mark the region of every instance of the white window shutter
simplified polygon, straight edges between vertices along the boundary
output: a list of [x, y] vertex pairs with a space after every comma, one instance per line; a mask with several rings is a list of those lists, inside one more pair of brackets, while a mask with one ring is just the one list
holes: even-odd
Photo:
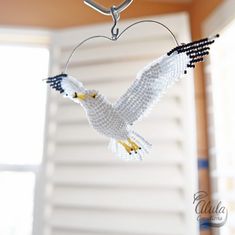
[[[108, 139], [99, 135], [89, 126], [84, 112], [81, 107], [53, 92], [49, 96], [47, 136], [47, 144], [45, 154], [45, 168], [43, 198], [44, 202], [42, 231], [42, 235], [96, 235], [100, 234], [117, 235], [137, 234], [194, 235], [198, 234], [197, 224], [192, 203], [193, 195], [197, 189], [194, 106], [193, 97], [193, 79], [185, 79], [172, 87], [146, 119], [137, 124], [137, 129], [153, 146], [152, 153], [142, 162], [125, 162], [117, 158], [107, 149]], [[75, 55], [69, 67], [69, 73], [83, 82], [86, 87], [97, 89], [112, 100], [117, 99], [131, 84], [137, 72], [145, 65], [175, 46], [173, 40], [169, 34], [158, 25], [150, 24], [141, 24], [124, 35], [120, 41], [110, 42], [103, 40], [94, 40], [81, 47]], [[110, 24], [89, 26], [55, 32], [52, 47], [52, 75], [62, 72], [66, 60], [73, 47], [85, 38], [94, 34], [104, 35], [110, 35]], [[175, 32], [178, 39], [183, 42], [190, 42], [187, 16], [182, 14], [153, 18], [164, 22]], [[120, 29], [134, 21], [121, 21], [119, 25]]]

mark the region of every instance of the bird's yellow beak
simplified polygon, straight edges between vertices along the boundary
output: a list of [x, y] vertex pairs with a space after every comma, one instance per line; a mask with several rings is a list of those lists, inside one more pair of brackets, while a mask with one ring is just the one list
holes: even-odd
[[77, 98], [81, 100], [85, 100], [86, 98], [86, 94], [82, 93], [75, 93], [73, 98]]

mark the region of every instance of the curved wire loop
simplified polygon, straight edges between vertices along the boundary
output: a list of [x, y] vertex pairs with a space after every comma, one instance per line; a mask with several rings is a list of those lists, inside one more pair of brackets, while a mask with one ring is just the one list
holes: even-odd
[[[160, 22], [153, 20], [142, 20], [133, 23], [122, 30], [120, 34], [117, 33], [119, 33], [119, 29], [117, 28], [115, 34], [114, 30], [117, 24], [117, 22], [116, 20], [116, 24], [114, 21], [114, 25], [111, 31], [112, 33], [112, 37], [110, 37], [103, 35], [97, 35], [87, 38], [82, 41], [76, 46], [74, 48], [68, 58], [66, 62], [63, 74], [66, 74], [68, 69], [69, 64], [71, 60], [78, 48], [82, 46], [84, 43], [93, 39], [102, 38], [112, 41], [115, 41], [122, 37], [122, 35], [132, 27], [141, 23], [154, 23], [160, 25], [166, 29], [171, 35], [173, 39], [175, 42], [176, 46], [179, 46], [179, 44], [174, 34], [167, 26]], [[117, 20], [117, 18], [115, 19]]]

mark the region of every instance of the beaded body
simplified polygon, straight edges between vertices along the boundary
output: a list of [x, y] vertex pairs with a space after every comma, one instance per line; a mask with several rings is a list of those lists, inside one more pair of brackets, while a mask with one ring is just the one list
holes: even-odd
[[111, 103], [103, 96], [99, 93], [94, 100], [88, 100], [85, 102], [81, 102], [81, 103], [85, 110], [88, 118], [88, 120], [91, 126], [100, 133], [111, 138], [119, 140], [124, 140], [128, 138], [129, 136], [128, 127], [126, 121], [125, 121], [121, 118], [113, 107]]

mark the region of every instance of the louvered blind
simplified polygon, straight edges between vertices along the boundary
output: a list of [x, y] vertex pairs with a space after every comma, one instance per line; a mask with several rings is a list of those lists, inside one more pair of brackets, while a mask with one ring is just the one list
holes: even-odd
[[[196, 190], [196, 164], [193, 91], [192, 79], [185, 79], [174, 86], [150, 114], [147, 118], [137, 124], [136, 128], [153, 146], [152, 153], [141, 162], [124, 162], [116, 157], [107, 149], [108, 139], [98, 134], [89, 126], [84, 112], [81, 107], [53, 92], [49, 94], [47, 135], [45, 157], [45, 171], [43, 197], [44, 202], [42, 234], [53, 235], [96, 235], [100, 234], [117, 235], [145, 235], [150, 234], [159, 235], [163, 234], [170, 235], [197, 234], [196, 220], [192, 203], [193, 194]], [[110, 42], [102, 40], [93, 40], [82, 47], [74, 57], [69, 67], [69, 73], [82, 81], [86, 87], [97, 89], [112, 101], [116, 100], [130, 85], [141, 68], [173, 47], [175, 43], [165, 30], [156, 25], [150, 24], [142, 24], [131, 30], [118, 42]], [[89, 26], [55, 32], [52, 48], [52, 75], [62, 71], [66, 60], [73, 47], [84, 38], [96, 34], [104, 34], [109, 35], [110, 24]], [[164, 22], [175, 31], [176, 35], [180, 41], [189, 41], [187, 18], [184, 14], [170, 16], [166, 16], [154, 19]], [[121, 22], [118, 27], [122, 28], [135, 20]]]

